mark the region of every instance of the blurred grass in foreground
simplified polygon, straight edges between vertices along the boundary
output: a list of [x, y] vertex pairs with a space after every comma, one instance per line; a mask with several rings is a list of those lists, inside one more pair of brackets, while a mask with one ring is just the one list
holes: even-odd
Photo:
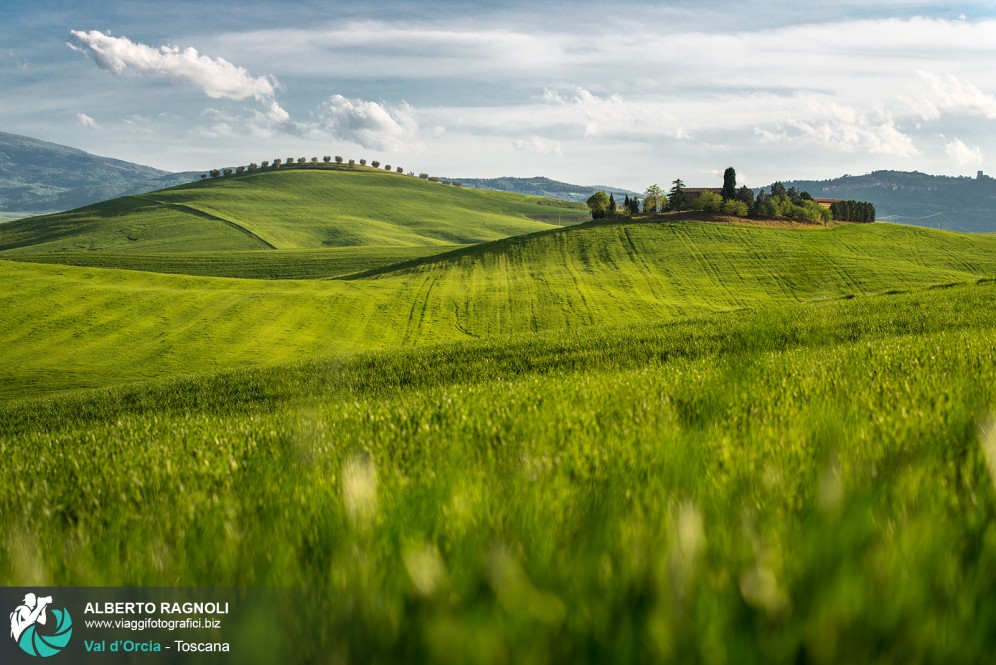
[[[370, 662], [980, 662], [994, 654], [996, 613], [996, 472], [994, 283], [728, 314], [666, 324], [599, 329], [356, 355], [281, 367], [229, 372], [0, 404], [0, 582], [9, 585], [228, 585], [301, 587], [305, 601], [287, 611], [274, 642], [246, 623], [240, 662], [291, 660]], [[266, 607], [258, 617], [278, 616], [280, 608]]]

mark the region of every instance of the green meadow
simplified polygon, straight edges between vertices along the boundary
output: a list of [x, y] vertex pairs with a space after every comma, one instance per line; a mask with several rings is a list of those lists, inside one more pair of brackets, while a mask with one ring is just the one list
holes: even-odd
[[291, 169], [197, 182], [147, 194], [126, 197], [71, 211], [8, 224], [0, 230], [0, 251], [40, 253], [82, 252], [153, 253], [216, 252], [268, 249], [311, 249], [348, 246], [436, 246], [477, 243], [548, 228], [562, 217], [576, 222], [578, 210], [561, 211], [536, 197], [445, 186], [398, 174], [356, 166], [355, 170], [321, 169]]
[[[153, 214], [125, 199], [0, 231], [0, 530], [0, 580], [9, 585], [204, 585], [299, 588], [316, 620], [263, 633], [239, 662], [269, 663], [292, 654], [305, 661], [501, 663], [592, 662], [986, 662], [996, 644], [996, 238], [885, 224], [790, 229], [690, 221], [588, 223], [559, 229], [535, 220], [525, 207], [553, 209], [532, 199], [458, 190], [390, 174], [293, 171], [202, 183], [155, 193]], [[350, 251], [357, 229], [335, 236], [331, 222], [252, 214], [253, 201], [279, 208], [252, 184], [301, 175], [337, 183], [340, 210], [367, 208], [367, 186], [396, 191], [399, 207], [445, 206], [436, 195], [495, 202], [496, 211], [441, 211], [440, 220], [387, 217]], [[179, 205], [234, 222], [277, 249], [253, 249], [220, 239], [221, 223], [194, 230], [192, 219], [168, 221]], [[161, 225], [145, 247], [124, 250], [114, 235], [142, 224]], [[243, 628], [249, 635], [274, 611], [269, 607]], [[491, 225], [491, 214], [526, 226]]]

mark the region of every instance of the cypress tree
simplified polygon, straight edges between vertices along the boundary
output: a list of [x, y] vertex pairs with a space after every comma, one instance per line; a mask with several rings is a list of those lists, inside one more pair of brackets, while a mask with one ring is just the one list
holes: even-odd
[[736, 174], [735, 169], [731, 166], [726, 169], [724, 173], [724, 182], [721, 194], [724, 201], [731, 200], [736, 198]]

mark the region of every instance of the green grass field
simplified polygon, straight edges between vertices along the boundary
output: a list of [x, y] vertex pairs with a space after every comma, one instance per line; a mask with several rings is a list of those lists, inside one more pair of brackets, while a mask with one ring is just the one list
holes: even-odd
[[27, 253], [91, 252], [140, 253], [210, 252], [273, 249], [309, 249], [350, 246], [439, 246], [482, 242], [549, 228], [565, 213], [535, 197], [446, 186], [412, 177], [359, 167], [354, 171], [296, 169], [201, 181], [148, 194], [125, 197], [64, 213], [22, 220], [0, 226], [0, 252]]
[[673, 320], [678, 317], [914, 289], [971, 281], [996, 274], [996, 239], [890, 225], [810, 230], [735, 227], [707, 223], [679, 222], [573, 227], [486, 244], [375, 271], [359, 278], [324, 280], [236, 280], [0, 261], [0, 280], [9, 287], [0, 292], [0, 342], [7, 351], [0, 367], [0, 396], [111, 384], [249, 365], [275, 364], [310, 357], [522, 333]]
[[[273, 622], [283, 608], [265, 607], [238, 629], [256, 638], [238, 662], [268, 663], [293, 657], [303, 662], [610, 663], [986, 662], [996, 650], [996, 239], [883, 224], [789, 229], [688, 221], [584, 224], [455, 248], [423, 241], [396, 219], [358, 248], [309, 246], [324, 232], [277, 223], [252, 229], [269, 243], [312, 247], [253, 251], [220, 243], [201, 259], [180, 239], [175, 252], [71, 249], [74, 239], [44, 222], [0, 255], [0, 582], [8, 584], [291, 587], [314, 621]], [[235, 218], [239, 180], [198, 185]], [[91, 238], [106, 238], [128, 221], [103, 220], [87, 228]], [[61, 259], [38, 255], [38, 239], [65, 248]], [[196, 187], [154, 194], [192, 197]], [[251, 177], [331, 175], [303, 171]]]
[[317, 249], [266, 251], [239, 251], [168, 253], [67, 252], [34, 254], [24, 253], [0, 254], [10, 260], [99, 268], [108, 268], [173, 274], [254, 279], [316, 279], [345, 276], [380, 269], [466, 247], [466, 245], [433, 245], [429, 246], [385, 246], [335, 247]]

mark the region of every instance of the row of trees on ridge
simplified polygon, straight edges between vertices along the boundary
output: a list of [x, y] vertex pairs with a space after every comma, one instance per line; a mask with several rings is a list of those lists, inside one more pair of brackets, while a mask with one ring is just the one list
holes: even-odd
[[[282, 159], [278, 158], [272, 161], [264, 160], [258, 164], [254, 162], [246, 166], [238, 166], [233, 168], [213, 169], [206, 174], [201, 175], [201, 179], [227, 177], [262, 171], [270, 171], [283, 168], [320, 167], [325, 165], [354, 168], [358, 162], [353, 159], [346, 160], [341, 156], [327, 156], [321, 158], [315, 157], [308, 158], [304, 157]], [[435, 176], [431, 176], [427, 173], [419, 173], [417, 177], [424, 180], [459, 187], [463, 186], [461, 181], [441, 179]], [[385, 164], [382, 168], [386, 171], [404, 175], [404, 169], [399, 166], [394, 168], [389, 164]], [[376, 169], [381, 167], [381, 161], [374, 160], [369, 162], [369, 166]], [[365, 167], [368, 163], [366, 159], [359, 159], [359, 165]], [[417, 175], [410, 171], [406, 175], [413, 177]]]

